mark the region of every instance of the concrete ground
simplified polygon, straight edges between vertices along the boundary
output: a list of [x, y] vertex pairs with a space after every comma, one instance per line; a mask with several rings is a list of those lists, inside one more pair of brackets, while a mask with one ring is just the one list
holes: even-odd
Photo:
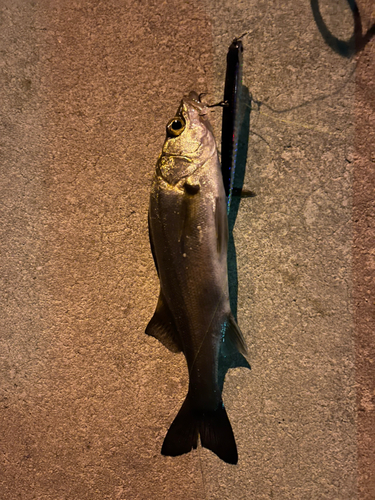
[[[346, 0], [301, 2], [273, 0], [221, 1], [36, 0], [0, 1], [1, 288], [0, 341], [0, 500], [208, 499], [349, 500], [375, 498], [374, 447], [375, 381], [374, 366], [374, 167], [375, 39], [364, 35], [375, 21], [371, 0], [358, 0], [359, 14], [353, 15]], [[226, 51], [232, 39], [244, 33], [244, 83], [259, 104], [251, 111], [248, 156], [244, 187], [257, 195], [241, 200], [234, 231], [238, 281], [238, 321], [248, 344], [251, 369], [237, 368], [226, 373], [224, 399], [238, 445], [239, 465], [230, 467], [204, 448], [175, 459], [159, 455], [163, 439], [187, 392], [187, 372], [183, 355], [173, 354], [143, 332], [157, 301], [158, 283], [148, 242], [147, 215], [150, 180], [164, 139], [165, 127], [186, 91], [207, 92], [207, 100], [214, 102], [222, 99]], [[215, 109], [211, 118], [220, 143], [221, 112]]]

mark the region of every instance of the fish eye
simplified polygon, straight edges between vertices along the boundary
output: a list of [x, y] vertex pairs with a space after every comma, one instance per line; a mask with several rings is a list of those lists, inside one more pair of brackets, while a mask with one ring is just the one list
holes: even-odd
[[176, 137], [180, 135], [183, 131], [185, 128], [186, 123], [185, 122], [182, 117], [175, 117], [168, 123], [167, 128], [167, 135], [171, 137]]

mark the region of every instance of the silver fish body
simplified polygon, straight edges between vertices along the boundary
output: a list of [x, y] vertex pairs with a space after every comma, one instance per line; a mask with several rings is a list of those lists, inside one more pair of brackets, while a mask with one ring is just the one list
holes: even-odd
[[189, 371], [189, 391], [183, 406], [169, 429], [162, 448], [162, 454], [174, 456], [185, 453], [196, 447], [199, 435], [203, 446], [207, 447], [228, 463], [237, 463], [237, 451], [232, 429], [223, 404], [218, 379], [218, 367], [219, 351], [224, 342], [234, 344], [240, 352], [245, 353], [246, 349], [242, 335], [231, 313], [229, 301], [227, 267], [228, 224], [226, 209], [226, 198], [215, 140], [206, 115], [206, 109], [194, 91], [183, 99], [175, 117], [167, 124], [167, 137], [157, 164], [150, 195], [149, 226], [151, 246], [160, 281], [160, 294], [155, 313], [146, 329], [146, 333], [157, 338], [175, 352], [184, 351]]

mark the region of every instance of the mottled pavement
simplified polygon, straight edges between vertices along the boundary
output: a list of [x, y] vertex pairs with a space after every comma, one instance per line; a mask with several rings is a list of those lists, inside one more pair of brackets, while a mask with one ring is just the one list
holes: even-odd
[[[375, 126], [375, 38], [364, 40], [358, 32], [353, 44], [332, 45], [332, 40], [351, 40], [354, 20], [346, 0], [317, 2], [269, 1], [146, 1], [112, 0], [0, 1], [0, 183], [1, 278], [0, 313], [0, 500], [208, 499], [349, 500], [375, 498], [374, 248]], [[159, 455], [163, 439], [185, 396], [188, 378], [183, 356], [173, 354], [143, 332], [157, 301], [158, 283], [148, 243], [147, 212], [150, 182], [168, 122], [186, 91], [205, 92], [212, 103], [222, 98], [226, 50], [233, 37], [245, 32], [244, 83], [260, 106], [251, 111], [248, 156], [244, 187], [257, 195], [241, 201], [234, 231], [238, 280], [238, 321], [248, 343], [251, 369], [237, 368], [226, 373], [224, 399], [238, 445], [239, 465], [230, 467], [204, 448], [175, 459]], [[372, 0], [358, 2], [363, 35], [375, 21]], [[218, 141], [220, 137], [220, 109], [211, 114]], [[317, 5], [330, 38], [314, 16]]]

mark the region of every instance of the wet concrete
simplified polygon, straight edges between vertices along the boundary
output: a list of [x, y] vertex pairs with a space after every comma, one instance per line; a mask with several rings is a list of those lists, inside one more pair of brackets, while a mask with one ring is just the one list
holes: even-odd
[[[365, 45], [357, 34], [349, 56], [334, 50], [308, 1], [296, 9], [295, 2], [181, 2], [65, 1], [15, 2], [1, 1], [1, 242], [0, 389], [1, 499], [248, 499], [373, 499], [374, 484], [374, 313], [373, 215], [374, 205], [374, 38]], [[248, 156], [244, 187], [257, 195], [241, 200], [234, 230], [238, 283], [238, 321], [248, 343], [251, 369], [237, 368], [227, 372], [223, 397], [239, 448], [239, 465], [230, 467], [204, 448], [178, 458], [161, 457], [160, 450], [165, 434], [187, 392], [187, 374], [183, 356], [173, 354], [143, 332], [157, 301], [158, 283], [148, 243], [147, 212], [150, 182], [168, 122], [184, 93], [195, 88], [213, 102], [222, 99], [226, 51], [233, 37], [245, 32], [244, 81], [257, 104], [251, 112]], [[351, 41], [354, 22], [347, 1], [318, 3], [323, 21], [334, 39]], [[370, 1], [357, 2], [364, 35], [375, 20]], [[220, 110], [214, 110], [211, 117], [220, 144]]]

